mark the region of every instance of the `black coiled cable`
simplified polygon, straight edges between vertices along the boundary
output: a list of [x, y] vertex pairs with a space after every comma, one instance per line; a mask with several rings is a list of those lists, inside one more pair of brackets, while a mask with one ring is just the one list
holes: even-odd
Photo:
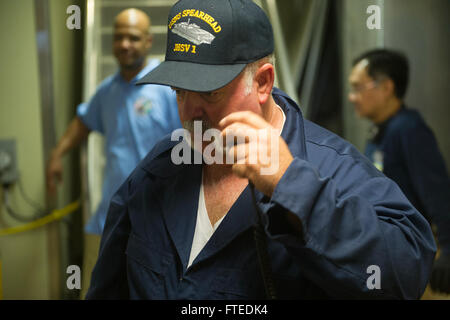
[[253, 184], [249, 183], [250, 188], [252, 196], [253, 205], [257, 213], [257, 222], [254, 228], [254, 237], [260, 268], [262, 275], [267, 299], [273, 300], [276, 299], [276, 293], [275, 286], [272, 274], [271, 266], [268, 254], [267, 243], [262, 220], [262, 213], [260, 209], [257, 204], [255, 194], [254, 188]]

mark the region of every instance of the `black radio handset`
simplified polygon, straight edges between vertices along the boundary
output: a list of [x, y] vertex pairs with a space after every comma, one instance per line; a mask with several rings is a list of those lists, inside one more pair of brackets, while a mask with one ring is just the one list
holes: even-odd
[[264, 230], [263, 221], [263, 214], [257, 204], [254, 187], [253, 183], [249, 183], [250, 188], [252, 196], [253, 205], [257, 213], [257, 222], [254, 228], [254, 238], [258, 256], [259, 264], [263, 279], [267, 299], [276, 299], [276, 292], [268, 252], [266, 237]]

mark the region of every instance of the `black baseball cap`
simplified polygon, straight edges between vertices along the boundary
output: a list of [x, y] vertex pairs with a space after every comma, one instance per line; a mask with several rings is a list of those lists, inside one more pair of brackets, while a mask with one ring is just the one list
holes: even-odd
[[261, 8], [250, 0], [181, 0], [172, 7], [168, 19], [167, 44], [165, 61], [142, 78], [137, 84], [161, 84], [191, 91], [203, 92], [214, 91], [226, 85], [239, 75], [246, 65], [274, 52], [274, 44], [272, 27], [267, 16]]

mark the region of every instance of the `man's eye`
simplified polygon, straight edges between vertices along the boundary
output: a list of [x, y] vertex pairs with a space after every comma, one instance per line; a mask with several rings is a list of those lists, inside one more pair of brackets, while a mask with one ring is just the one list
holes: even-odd
[[361, 91], [361, 85], [355, 84], [353, 85], [351, 85], [350, 90], [352, 92], [357, 92]]
[[180, 97], [184, 91], [184, 90], [179, 89], [174, 87], [171, 87], [171, 88], [175, 93], [177, 97]]
[[219, 97], [219, 93], [221, 92], [218, 91], [213, 91], [209, 92], [205, 92], [200, 94], [202, 95], [204, 99], [210, 100], [215, 99]]

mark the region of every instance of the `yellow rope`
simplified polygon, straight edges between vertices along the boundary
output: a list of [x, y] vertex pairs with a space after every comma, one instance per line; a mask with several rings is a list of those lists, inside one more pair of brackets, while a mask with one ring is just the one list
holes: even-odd
[[0, 237], [3, 236], [24, 232], [40, 227], [54, 221], [58, 220], [71, 213], [77, 210], [80, 206], [80, 201], [78, 200], [71, 203], [63, 208], [54, 210], [49, 214], [41, 218], [27, 224], [9, 228], [3, 229], [0, 230]]
[[0, 258], [0, 300], [3, 300], [3, 291], [2, 287], [3, 289], [2, 284], [2, 266], [1, 255]]

